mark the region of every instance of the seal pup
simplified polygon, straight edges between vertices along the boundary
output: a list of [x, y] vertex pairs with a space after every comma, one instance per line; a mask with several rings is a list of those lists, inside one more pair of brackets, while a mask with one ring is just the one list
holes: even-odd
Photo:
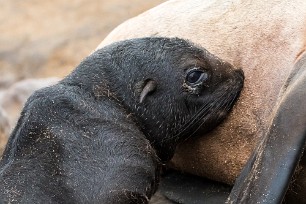
[[176, 38], [140, 38], [114, 43], [95, 52], [88, 57], [69, 75], [56, 85], [36, 91], [27, 101], [16, 126], [10, 137], [0, 164], [0, 197], [4, 202], [37, 203], [147, 203], [157, 188], [161, 164], [169, 160], [173, 155], [175, 147], [178, 143], [196, 132], [209, 131], [224, 119], [236, 100], [242, 88], [244, 79], [243, 72], [206, 51], [184, 40]]

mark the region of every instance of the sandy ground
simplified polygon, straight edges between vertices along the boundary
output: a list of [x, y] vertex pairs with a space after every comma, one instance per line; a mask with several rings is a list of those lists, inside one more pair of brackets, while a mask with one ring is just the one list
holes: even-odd
[[102, 41], [107, 34], [115, 27], [127, 19], [131, 18], [148, 9], [166, 0], [131, 0], [127, 1], [117, 0], [82, 0], [60, 1], [61, 0], [47, 1], [30, 0], [24, 1], [12, 0], [8, 1], [4, 0], [0, 0], [0, 60], [0, 84], [4, 85], [23, 78], [33, 77], [64, 76], [69, 72]]

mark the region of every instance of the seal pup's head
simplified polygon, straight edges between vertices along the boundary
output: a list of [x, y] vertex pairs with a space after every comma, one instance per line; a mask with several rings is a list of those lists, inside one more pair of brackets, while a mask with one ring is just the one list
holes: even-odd
[[156, 150], [162, 160], [171, 159], [177, 143], [188, 137], [197, 131], [202, 133], [211, 130], [223, 120], [233, 105], [243, 86], [244, 77], [242, 70], [233, 68], [233, 66], [211, 54], [206, 50], [182, 39], [176, 38], [141, 38], [123, 41], [107, 46], [95, 52], [81, 63], [79, 67], [70, 75], [69, 79], [76, 78], [82, 87], [92, 91], [97, 100], [102, 96], [110, 97], [122, 105], [127, 112], [127, 116], [135, 121]]

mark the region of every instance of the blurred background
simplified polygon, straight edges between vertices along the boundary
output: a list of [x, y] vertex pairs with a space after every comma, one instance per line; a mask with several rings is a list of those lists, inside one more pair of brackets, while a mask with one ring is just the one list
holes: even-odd
[[57, 0], [50, 1], [32, 0], [0, 0], [0, 155], [9, 133], [14, 126], [24, 102], [27, 98], [34, 90], [56, 82], [60, 78], [49, 78], [52, 77], [63, 77], [69, 73], [81, 60], [92, 52], [111, 30], [124, 21], [141, 13], [165, 1], [166, 0], [131, 0], [127, 1], [119, 0], [71, 0], [67, 1]]
[[125, 20], [134, 16], [165, 1], [166, 0], [131, 0], [127, 1], [119, 0], [71, 0], [67, 1], [55, 0], [51, 1], [29, 0], [0, 0], [0, 84], [2, 88], [17, 80], [30, 77], [64, 76], [68, 73], [103, 40], [106, 35], [114, 28]]

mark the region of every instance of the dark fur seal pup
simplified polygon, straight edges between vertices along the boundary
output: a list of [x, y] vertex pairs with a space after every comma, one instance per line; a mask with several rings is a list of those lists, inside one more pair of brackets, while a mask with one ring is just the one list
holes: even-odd
[[243, 86], [243, 74], [241, 70], [234, 70], [231, 65], [186, 41], [175, 38], [144, 38], [119, 42], [98, 50], [83, 61], [71, 74], [56, 85], [37, 91], [30, 97], [10, 138], [1, 162], [0, 177], [0, 197], [4, 202], [33, 203], [147, 203], [158, 185], [160, 164], [171, 158], [177, 143], [189, 136], [201, 127], [201, 131], [208, 131], [217, 125], [228, 113]]

